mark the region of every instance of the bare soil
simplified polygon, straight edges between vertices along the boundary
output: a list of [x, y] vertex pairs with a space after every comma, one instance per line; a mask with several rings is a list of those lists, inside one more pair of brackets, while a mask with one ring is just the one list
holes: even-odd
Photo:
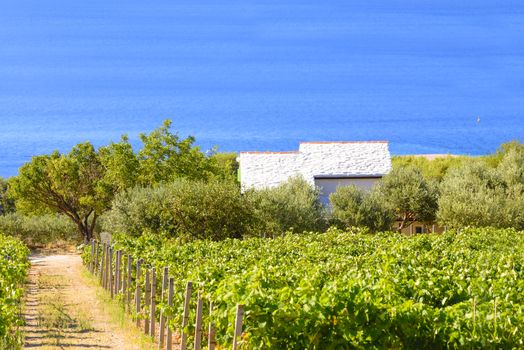
[[95, 285], [86, 274], [79, 255], [69, 253], [48, 255], [40, 253], [31, 257], [32, 267], [30, 271], [25, 303], [24, 315], [26, 320], [25, 333], [25, 349], [115, 349], [123, 350], [146, 349], [153, 349], [153, 344], [142, 336], [138, 330], [134, 328], [130, 320], [117, 320], [114, 314], [118, 307], [111, 307], [103, 297], [101, 288]]

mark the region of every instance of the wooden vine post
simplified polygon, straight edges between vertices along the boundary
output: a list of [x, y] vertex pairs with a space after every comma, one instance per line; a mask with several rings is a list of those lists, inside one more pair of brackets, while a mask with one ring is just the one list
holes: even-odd
[[127, 310], [126, 300], [127, 294], [127, 279], [128, 267], [126, 263], [126, 255], [124, 254], [122, 258], [123, 262], [126, 265], [123, 265], [122, 283], [122, 287], [121, 291], [122, 295], [122, 299], [124, 306], [124, 310]]
[[208, 331], [208, 350], [215, 350], [216, 345], [216, 341], [215, 326], [213, 320], [212, 322], [213, 307], [213, 303], [211, 300], [209, 308], [210, 309], [209, 313], [210, 317], [210, 321]]
[[150, 304], [150, 313], [149, 320], [150, 318], [149, 331], [149, 335], [153, 337], [155, 336], [155, 332], [156, 308], [156, 286], [157, 288], [156, 281], [156, 270], [154, 266], [151, 270], [151, 283]]
[[233, 344], [233, 350], [237, 350], [239, 349], [238, 344], [238, 338], [241, 336], [242, 332], [242, 326], [244, 310], [243, 309], [243, 305], [237, 305], [236, 314], [235, 326]]
[[131, 302], [132, 284], [132, 261], [133, 259], [131, 255], [128, 255], [127, 262], [127, 287], [125, 292], [126, 294], [126, 304], [125, 306], [127, 310], [130, 306]]
[[[172, 331], [170, 327], [169, 326], [169, 322], [172, 316], [168, 316], [166, 319], [167, 329], [166, 350], [172, 350]], [[168, 302], [168, 306], [170, 309], [173, 305], [174, 289], [174, 278], [171, 277], [169, 280]]]
[[113, 247], [111, 247], [109, 251], [109, 257], [108, 266], [109, 270], [108, 279], [108, 288], [110, 292], [110, 297], [113, 298], [114, 296], [113, 277], [113, 263], [112, 265], [113, 259]]
[[135, 292], [136, 318], [136, 326], [139, 327], [140, 325], [141, 299], [141, 289], [140, 287], [141, 267], [143, 260], [141, 259], [137, 261], [136, 270], [136, 288]]
[[116, 270], [115, 277], [115, 295], [117, 295], [120, 293], [121, 285], [121, 260], [122, 251], [120, 250], [119, 249], [116, 253], [115, 272]]
[[104, 289], [105, 287], [105, 260], [106, 248], [105, 243], [101, 246], [102, 253], [100, 265], [100, 283]]
[[144, 332], [145, 334], [149, 334], [149, 313], [147, 312], [149, 307], [150, 307], [150, 292], [151, 288], [150, 283], [150, 270], [146, 268], [145, 281], [145, 309]]
[[199, 291], [197, 299], [196, 317], [195, 326], [194, 350], [201, 350], [202, 329], [203, 303], [201, 296]]
[[187, 340], [188, 336], [185, 330], [189, 322], [189, 313], [190, 301], [192, 289], [192, 282], [187, 282], [185, 296], [184, 310], [182, 326], [181, 335], [181, 343], [180, 350], [186, 350], [187, 348]]
[[109, 284], [110, 264], [110, 258], [111, 248], [108, 246], [106, 246], [106, 250], [105, 269], [105, 279], [104, 286], [106, 290], [109, 288]]
[[[158, 349], [161, 350], [163, 349], [164, 343], [165, 333], [166, 321], [165, 312], [163, 308], [161, 311], [160, 317], [159, 338], [159, 345]], [[164, 267], [162, 283], [161, 300], [164, 304], [166, 291], [168, 287], [168, 278], [169, 278], [168, 274], [169, 272], [168, 267]]]

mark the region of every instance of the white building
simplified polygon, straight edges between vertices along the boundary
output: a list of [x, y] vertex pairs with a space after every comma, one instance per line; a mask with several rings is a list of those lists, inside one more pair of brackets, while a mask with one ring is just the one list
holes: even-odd
[[388, 142], [382, 141], [372, 141], [362, 142], [301, 142], [298, 151], [286, 152], [241, 152], [239, 157], [240, 171], [240, 180], [243, 188], [261, 188], [274, 187], [294, 176], [300, 175], [311, 184], [319, 187], [321, 191], [321, 201], [326, 205], [329, 201], [329, 195], [335, 191], [338, 186], [353, 185], [365, 190], [370, 189], [379, 179], [391, 170], [391, 157], [388, 146]]

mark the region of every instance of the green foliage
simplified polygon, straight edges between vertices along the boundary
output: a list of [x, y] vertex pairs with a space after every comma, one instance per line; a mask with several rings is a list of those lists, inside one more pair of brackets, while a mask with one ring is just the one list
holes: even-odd
[[128, 137], [124, 135], [118, 143], [113, 142], [106, 146], [99, 148], [99, 154], [100, 162], [105, 170], [104, 177], [102, 183], [104, 190], [110, 193], [116, 193], [133, 187], [137, 185], [139, 174], [139, 169], [140, 165], [138, 157], [135, 153], [132, 146], [129, 142]]
[[392, 223], [395, 218], [392, 212], [387, 210], [374, 192], [370, 193], [366, 193], [360, 190], [355, 186], [344, 186], [338, 188], [335, 192], [330, 195], [330, 202], [332, 206], [331, 216], [332, 224], [340, 228], [361, 227], [366, 227], [373, 232], [390, 229]]
[[524, 230], [524, 147], [508, 147], [502, 158], [497, 160], [495, 169], [487, 163], [479, 161], [467, 165], [450, 172], [441, 183], [441, 194], [439, 200], [439, 206], [438, 217], [440, 222], [451, 227], [458, 227], [466, 225], [478, 226], [511, 227]]
[[22, 240], [27, 246], [41, 246], [61, 241], [75, 243], [79, 243], [82, 238], [78, 232], [75, 225], [66, 216], [54, 214], [38, 216], [26, 216], [19, 213], [10, 213], [0, 217], [0, 231], [8, 235], [16, 237]]
[[23, 324], [20, 313], [20, 309], [21, 299], [23, 295], [23, 285], [30, 265], [28, 259], [29, 251], [19, 240], [12, 237], [4, 236], [0, 234], [0, 349], [20, 349], [23, 343], [20, 328]]
[[394, 214], [396, 219], [400, 220], [399, 230], [415, 221], [426, 222], [431, 222], [435, 219], [438, 206], [437, 207], [438, 192], [436, 184], [434, 182], [425, 179], [419, 170], [413, 167], [400, 167], [394, 169], [382, 179], [375, 189], [377, 195], [386, 207]]
[[393, 168], [413, 167], [418, 169], [427, 180], [435, 180], [439, 182], [442, 180], [449, 170], [459, 167], [474, 159], [473, 158], [464, 156], [455, 156], [449, 155], [447, 156], [439, 157], [432, 159], [428, 159], [422, 156], [394, 156], [392, 159]]
[[[524, 267], [524, 240], [523, 231], [487, 229], [465, 229], [458, 233], [450, 231], [441, 235], [423, 235], [408, 237], [398, 234], [365, 235], [360, 233], [331, 230], [324, 234], [287, 235], [282, 238], [268, 239], [256, 238], [215, 242], [197, 241], [183, 245], [153, 236], [146, 235], [136, 238], [125, 236], [116, 237], [116, 249], [123, 249], [137, 258], [143, 258], [159, 270], [166, 265], [175, 281], [175, 290], [182, 291], [189, 280], [194, 282], [195, 296], [198, 290], [206, 301], [212, 300], [214, 304], [212, 319], [216, 324], [219, 345], [230, 348], [235, 306], [238, 302], [246, 306], [241, 349], [363, 349], [522, 348], [524, 336]], [[173, 309], [160, 303], [159, 310], [166, 310], [172, 317], [171, 326], [176, 327], [180, 324], [183, 307], [183, 293], [176, 292]], [[206, 324], [210, 319], [205, 315]]]
[[111, 232], [119, 232], [137, 236], [145, 232], [162, 233], [170, 237], [178, 237], [194, 239], [207, 239], [216, 240], [232, 237], [238, 238], [252, 235], [255, 219], [251, 205], [241, 193], [237, 185], [231, 182], [212, 181], [208, 182], [179, 179], [179, 180], [152, 188], [139, 187], [116, 196], [111, 209], [103, 219], [103, 228]]
[[318, 198], [318, 190], [299, 177], [295, 177], [273, 188], [257, 190], [251, 190], [246, 193], [255, 207], [256, 216], [260, 219], [263, 225], [260, 230], [266, 235], [273, 236], [280, 234], [287, 231], [301, 232], [306, 231], [320, 231], [325, 229], [326, 223], [324, 210]]
[[10, 179], [9, 193], [16, 201], [16, 208], [23, 213], [35, 214], [48, 213], [60, 213], [69, 217], [77, 226], [86, 241], [92, 238], [97, 218], [109, 205], [113, 194], [105, 190], [104, 181], [105, 169], [101, 162], [97, 152], [91, 143], [77, 144], [68, 154], [62, 154], [55, 152], [50, 155], [45, 155], [33, 157], [32, 161], [23, 165], [19, 171], [19, 175]]
[[[154, 186], [180, 178], [197, 179], [230, 179], [235, 165], [222, 157], [208, 157], [193, 145], [194, 137], [180, 139], [178, 135], [170, 131], [171, 122], [167, 119], [162, 126], [149, 134], [141, 134], [142, 147], [138, 152], [134, 151], [126, 135], [117, 143], [112, 143], [97, 150], [88, 142], [79, 144], [66, 154], [62, 154], [57, 151], [49, 155], [36, 156], [29, 162], [23, 165], [18, 175], [10, 180], [9, 193], [15, 200], [17, 209], [26, 214], [37, 214], [60, 213], [71, 218], [87, 242], [93, 237], [98, 218], [109, 209], [112, 200], [116, 194], [139, 185]], [[4, 207], [2, 187], [0, 181], [0, 213]]]
[[508, 142], [501, 145], [497, 151], [493, 154], [481, 157], [480, 157], [489, 167], [496, 168], [502, 161], [507, 154], [511, 152], [515, 152], [520, 153], [524, 152], [524, 144], [514, 140], [515, 141]]
[[231, 152], [229, 153], [216, 153], [211, 156], [211, 161], [215, 163], [217, 177], [222, 180], [230, 181], [234, 182], [238, 182], [238, 178], [239, 164], [237, 161], [238, 153]]
[[178, 178], [199, 179], [205, 179], [211, 176], [215, 170], [214, 163], [200, 151], [198, 147], [194, 146], [195, 138], [191, 136], [181, 140], [177, 133], [170, 132], [171, 121], [166, 120], [162, 126], [149, 134], [142, 134], [139, 136], [144, 146], [138, 151], [138, 156], [140, 168], [139, 183], [143, 185], [150, 185], [165, 182], [170, 182]]
[[14, 201], [10, 198], [9, 197], [7, 192], [8, 188], [8, 182], [2, 178], [0, 176], [0, 215], [3, 215], [10, 212], [13, 212], [15, 209]]

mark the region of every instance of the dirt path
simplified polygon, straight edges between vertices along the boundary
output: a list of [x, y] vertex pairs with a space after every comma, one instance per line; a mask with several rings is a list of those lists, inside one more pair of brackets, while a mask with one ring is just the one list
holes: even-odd
[[25, 336], [25, 348], [46, 349], [117, 349], [122, 350], [147, 349], [151, 347], [142, 341], [137, 331], [128, 325], [122, 325], [107, 313], [107, 303], [103, 301], [100, 294], [101, 290], [86, 276], [79, 255], [70, 254], [62, 255], [35, 255], [31, 257], [32, 266], [30, 273], [24, 314], [26, 319]]

